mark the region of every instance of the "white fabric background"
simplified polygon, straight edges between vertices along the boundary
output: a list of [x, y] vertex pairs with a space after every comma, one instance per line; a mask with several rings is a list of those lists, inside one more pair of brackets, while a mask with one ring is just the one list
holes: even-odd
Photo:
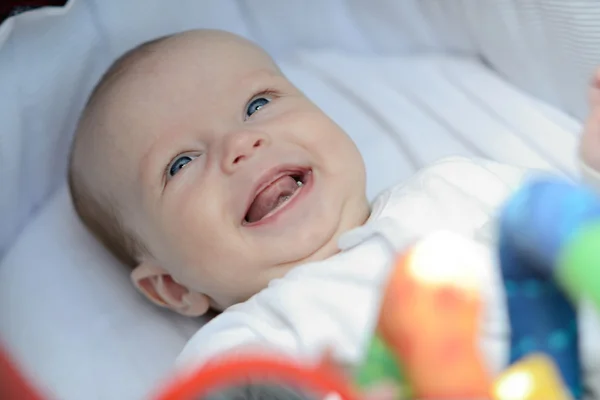
[[23, 14], [0, 25], [0, 329], [0, 337], [35, 381], [59, 399], [137, 399], [153, 387], [169, 368], [171, 361], [200, 322], [180, 319], [150, 307], [130, 290], [125, 272], [91, 240], [74, 217], [64, 187], [66, 156], [77, 114], [95, 81], [112, 60], [129, 48], [151, 37], [195, 27], [213, 27], [234, 31], [259, 42], [276, 57], [289, 77], [356, 139], [367, 164], [370, 196], [413, 173], [417, 168], [446, 155], [475, 155], [527, 166], [555, 169], [570, 176], [576, 175], [575, 152], [580, 120], [585, 114], [585, 87], [594, 66], [600, 63], [600, 3], [594, 0], [417, 0], [245, 1], [77, 0], [62, 9], [44, 9]]

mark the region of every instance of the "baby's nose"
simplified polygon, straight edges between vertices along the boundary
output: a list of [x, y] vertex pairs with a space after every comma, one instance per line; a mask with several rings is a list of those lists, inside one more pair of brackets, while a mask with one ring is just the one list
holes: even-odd
[[241, 166], [250, 158], [252, 157], [270, 143], [268, 135], [261, 133], [250, 131], [230, 133], [225, 139], [224, 148], [224, 152], [222, 160], [222, 169], [227, 173], [232, 173]]

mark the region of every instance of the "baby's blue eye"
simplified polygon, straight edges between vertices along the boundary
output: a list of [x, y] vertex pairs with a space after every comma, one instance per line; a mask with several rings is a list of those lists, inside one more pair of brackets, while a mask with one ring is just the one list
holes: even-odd
[[246, 117], [250, 117], [251, 116], [261, 108], [270, 102], [270, 100], [264, 97], [260, 97], [253, 100], [248, 104], [246, 112]]
[[185, 155], [187, 156], [181, 156], [174, 160], [169, 168], [169, 176], [172, 177], [174, 176], [190, 162], [194, 159], [190, 156]]

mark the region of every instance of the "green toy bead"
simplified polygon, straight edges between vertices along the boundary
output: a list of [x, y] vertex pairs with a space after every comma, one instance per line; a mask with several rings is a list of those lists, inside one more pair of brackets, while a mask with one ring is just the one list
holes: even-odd
[[381, 338], [376, 334], [372, 339], [367, 350], [364, 360], [356, 372], [354, 381], [359, 387], [364, 389], [384, 381], [393, 382], [399, 385], [402, 391], [402, 399], [410, 397], [410, 391], [400, 367], [396, 361], [395, 357]]
[[558, 262], [558, 268], [555, 275], [563, 287], [576, 301], [583, 297], [589, 299], [600, 311], [600, 221], [582, 226], [572, 238], [561, 252]]

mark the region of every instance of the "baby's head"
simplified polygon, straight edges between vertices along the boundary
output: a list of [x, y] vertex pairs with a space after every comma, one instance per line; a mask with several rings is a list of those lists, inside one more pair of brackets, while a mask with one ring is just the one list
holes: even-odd
[[80, 120], [73, 147], [69, 173], [70, 187], [76, 210], [84, 223], [114, 255], [132, 268], [131, 277], [136, 286], [154, 302], [189, 316], [201, 315], [210, 308], [223, 309], [250, 297], [298, 264], [325, 258], [337, 252], [337, 238], [342, 233], [365, 222], [369, 213], [365, 190], [365, 174], [363, 161], [354, 143], [342, 130], [285, 78], [273, 61], [264, 51], [245, 39], [221, 31], [197, 30], [174, 35], [147, 43], [125, 54], [108, 70], [90, 97]]

